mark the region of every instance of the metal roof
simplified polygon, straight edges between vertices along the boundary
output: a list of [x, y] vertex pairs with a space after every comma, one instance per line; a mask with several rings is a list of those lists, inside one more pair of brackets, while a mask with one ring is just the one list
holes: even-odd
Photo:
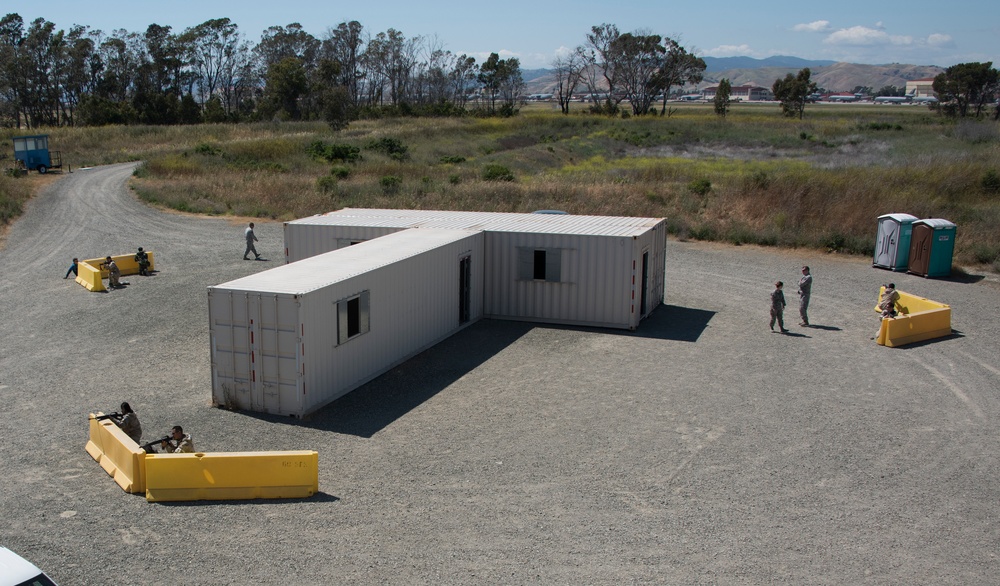
[[936, 230], [939, 229], [943, 229], [956, 228], [956, 224], [944, 219], [939, 219], [936, 218], [932, 219], [928, 219], [918, 220], [915, 224], [917, 223], [924, 224], [931, 227]]
[[385, 209], [346, 208], [336, 211], [292, 221], [287, 224], [312, 225], [462, 229], [492, 232], [510, 232], [610, 236], [638, 236], [658, 225], [664, 219], [633, 217], [518, 213]]
[[421, 229], [417, 230], [406, 230], [366, 241], [356, 245], [321, 254], [208, 288], [213, 289], [260, 292], [297, 295], [304, 294], [432, 250], [444, 245], [476, 235], [480, 231], [470, 230]]
[[898, 222], [903, 223], [910, 223], [919, 219], [918, 217], [909, 214], [903, 213], [890, 213], [879, 216], [877, 219], [890, 218]]

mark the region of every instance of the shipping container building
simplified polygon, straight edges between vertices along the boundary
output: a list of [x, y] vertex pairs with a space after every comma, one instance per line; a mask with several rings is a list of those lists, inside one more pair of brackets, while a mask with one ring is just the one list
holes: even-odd
[[349, 208], [285, 223], [284, 236], [287, 262], [292, 262], [396, 231], [411, 229], [461, 229], [485, 232], [484, 317], [613, 328], [635, 329], [643, 318], [662, 303], [665, 290], [666, 221], [661, 218], [419, 210], [366, 209]]
[[213, 403], [219, 406], [284, 415], [303, 416], [318, 409], [483, 317], [484, 235], [480, 230], [432, 229], [400, 230], [342, 250], [326, 253], [212, 287], [208, 289]]

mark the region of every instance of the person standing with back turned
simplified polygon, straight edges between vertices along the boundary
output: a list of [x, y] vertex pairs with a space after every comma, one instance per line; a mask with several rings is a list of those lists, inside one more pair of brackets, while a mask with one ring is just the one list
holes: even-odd
[[798, 292], [800, 299], [800, 308], [799, 306], [801, 321], [800, 326], [809, 327], [808, 308], [811, 292], [811, 287], [813, 278], [810, 273], [810, 268], [804, 265], [801, 270], [803, 276], [799, 280]]
[[247, 255], [251, 252], [253, 252], [255, 256], [255, 260], [259, 260], [260, 256], [255, 248], [254, 242], [258, 241], [258, 240], [254, 233], [254, 223], [250, 222], [248, 226], [245, 230], [246, 247], [243, 258], [244, 260], [248, 260]]

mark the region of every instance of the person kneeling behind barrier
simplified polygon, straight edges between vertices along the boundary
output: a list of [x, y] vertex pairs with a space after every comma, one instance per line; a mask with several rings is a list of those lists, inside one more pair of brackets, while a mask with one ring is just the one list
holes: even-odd
[[[98, 258], [96, 259], [88, 259], [78, 262], [78, 270], [76, 282], [93, 292], [100, 292], [108, 290], [101, 280], [109, 278], [108, 272], [105, 266], [106, 258]], [[140, 267], [135, 255], [116, 255], [111, 257], [119, 269], [121, 276], [140, 274]], [[150, 251], [144, 251], [149, 264], [146, 269], [147, 274], [155, 269], [155, 254]]]
[[[950, 323], [951, 309], [948, 305], [897, 290], [898, 298], [895, 305], [899, 312], [893, 317], [882, 318], [876, 341], [880, 345], [895, 347], [950, 335], [952, 331]], [[879, 299], [881, 300], [886, 288], [884, 285], [880, 290]], [[874, 311], [881, 313], [882, 309], [877, 304]]]
[[[318, 492], [318, 452], [307, 450], [300, 451], [192, 453], [148, 453], [109, 419], [98, 419], [103, 413], [89, 415], [90, 435], [86, 450], [127, 493], [145, 493], [147, 501], [241, 500], [261, 498], [307, 498]], [[167, 436], [145, 444], [157, 444], [172, 437]]]

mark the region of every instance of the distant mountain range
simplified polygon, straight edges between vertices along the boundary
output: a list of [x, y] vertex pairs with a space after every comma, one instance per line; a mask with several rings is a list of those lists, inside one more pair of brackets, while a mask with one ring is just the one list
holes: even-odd
[[[698, 88], [717, 84], [722, 79], [728, 79], [733, 86], [748, 85], [771, 87], [776, 79], [782, 78], [789, 73], [794, 74], [807, 66], [811, 71], [811, 78], [819, 87], [832, 92], [851, 91], [858, 86], [871, 87], [876, 91], [885, 86], [905, 87], [907, 81], [935, 76], [945, 70], [941, 67], [900, 64], [870, 65], [821, 60], [808, 60], [790, 56], [774, 56], [763, 59], [748, 57], [704, 57], [707, 66], [703, 81]], [[522, 70], [526, 86], [526, 93], [553, 93], [556, 88], [551, 69]]]
[[707, 67], [706, 74], [741, 69], [782, 68], [799, 70], [806, 67], [813, 68], [834, 65], [837, 61], [825, 60], [810, 60], [789, 56], [774, 56], [763, 59], [742, 56], [717, 58], [713, 57], [703, 57]]

